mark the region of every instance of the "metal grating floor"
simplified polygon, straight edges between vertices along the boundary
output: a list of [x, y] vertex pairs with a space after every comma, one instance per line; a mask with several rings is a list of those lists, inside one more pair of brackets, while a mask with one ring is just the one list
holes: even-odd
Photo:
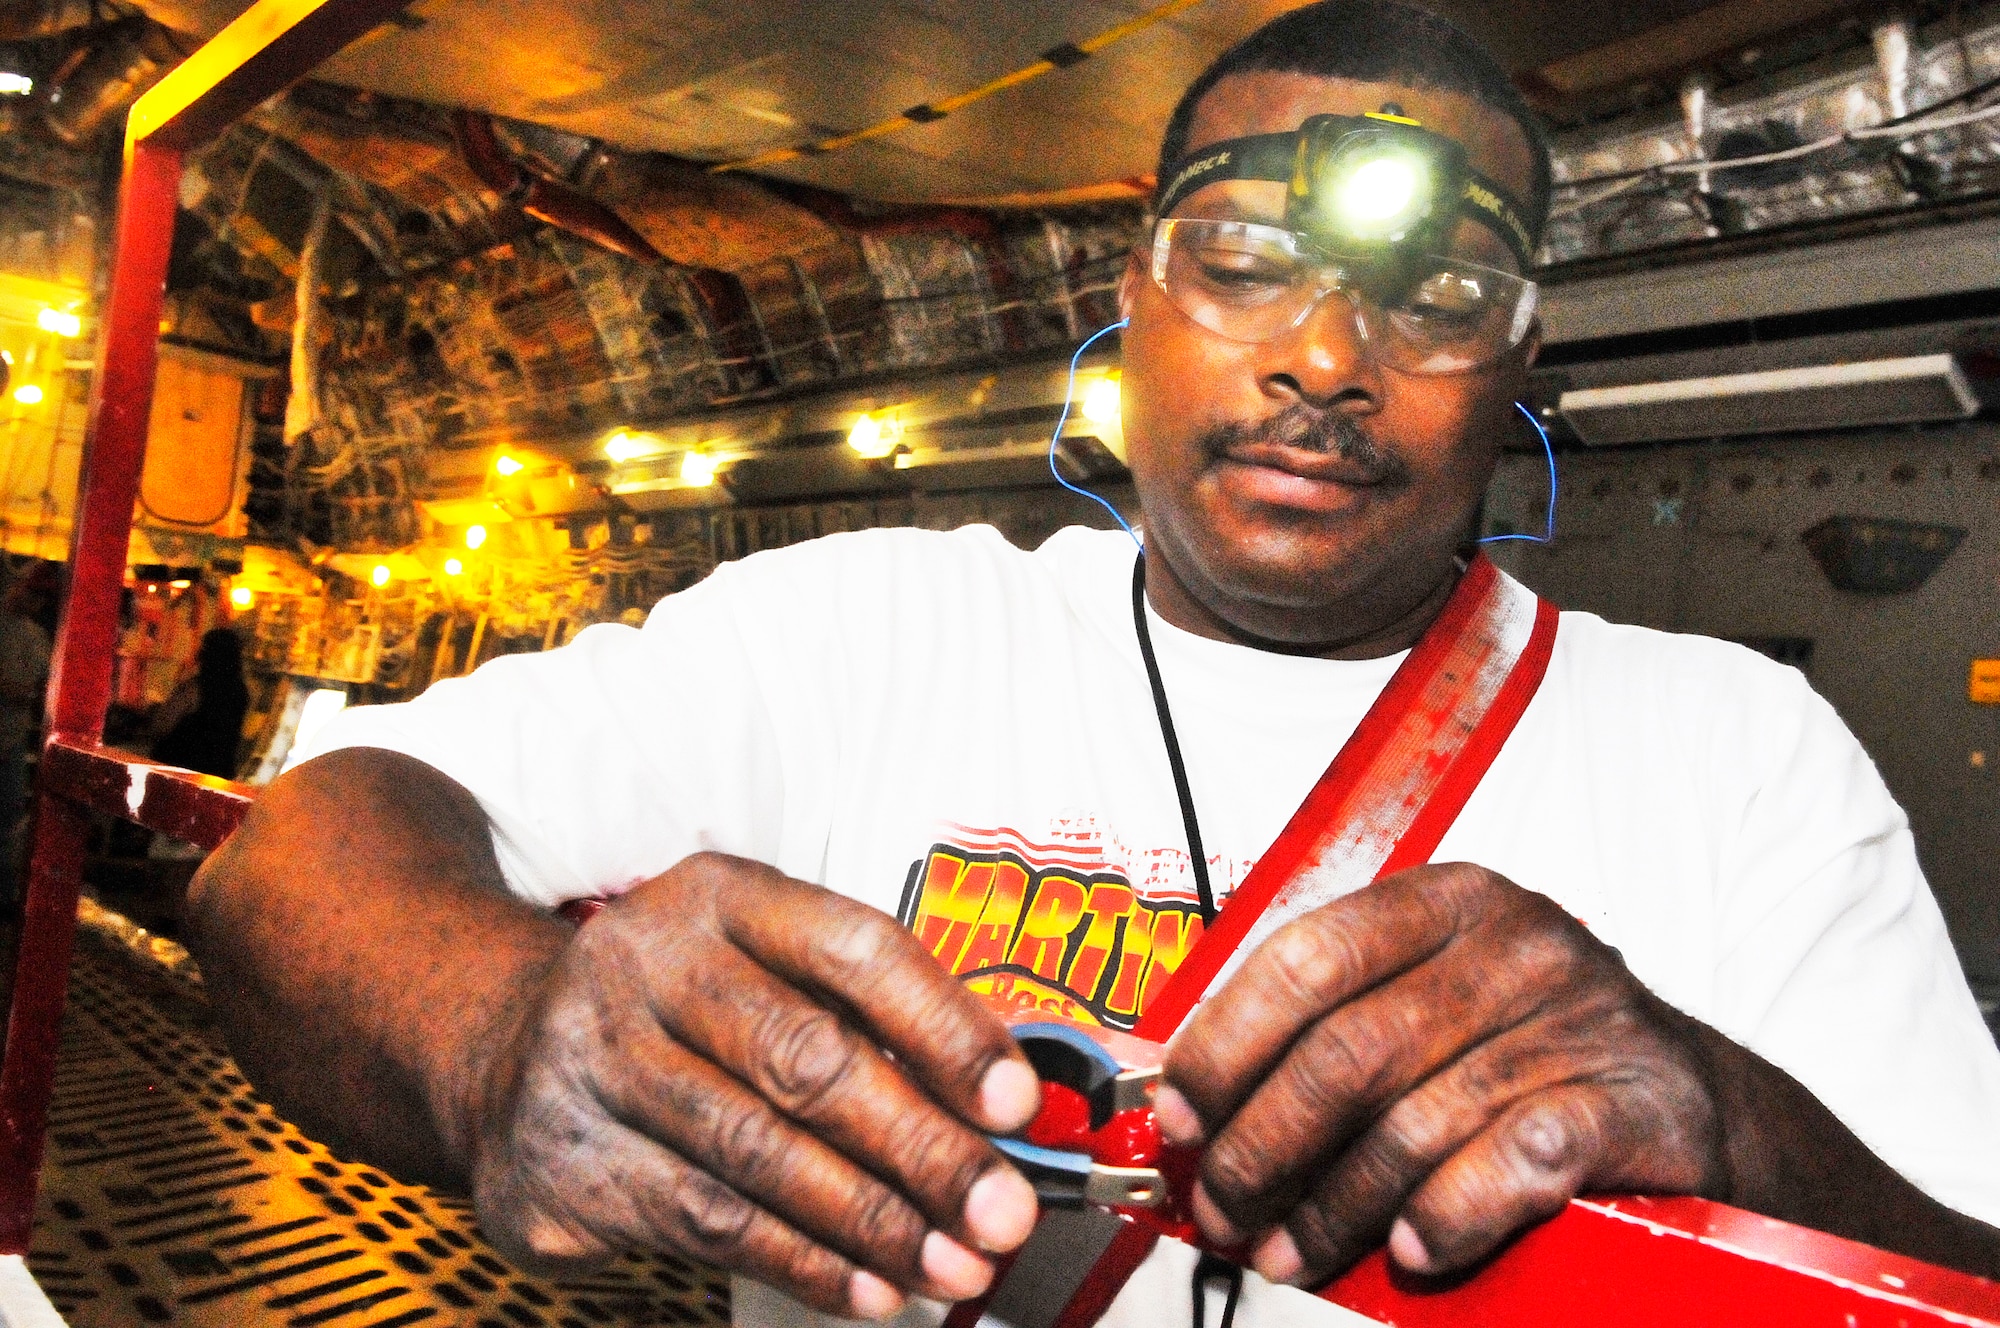
[[251, 1091], [208, 1026], [197, 979], [167, 971], [100, 934], [80, 928], [50, 1128], [48, 1158], [28, 1265], [55, 1305], [76, 1328], [162, 1322], [196, 1325], [386, 1328], [425, 1322], [499, 1328], [657, 1323], [705, 1328], [728, 1324], [727, 1278], [709, 1270], [665, 1259], [630, 1258], [590, 1275], [553, 1282], [523, 1276], [485, 1246], [468, 1203], [407, 1185], [337, 1157], [280, 1119]]

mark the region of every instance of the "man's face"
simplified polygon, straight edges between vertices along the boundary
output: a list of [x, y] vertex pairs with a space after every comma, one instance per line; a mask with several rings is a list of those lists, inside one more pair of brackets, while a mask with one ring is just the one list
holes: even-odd
[[[1137, 246], [1121, 287], [1121, 307], [1132, 323], [1124, 335], [1124, 425], [1150, 547], [1163, 556], [1174, 585], [1233, 634], [1306, 647], [1358, 639], [1412, 611], [1442, 584], [1488, 480], [1524, 380], [1536, 337], [1486, 366], [1454, 375], [1417, 375], [1377, 365], [1358, 336], [1352, 304], [1339, 292], [1327, 296], [1299, 327], [1260, 345], [1228, 340], [1194, 323], [1150, 277], [1148, 245]], [[1192, 123], [1188, 150], [1242, 136], [1293, 131], [1311, 114], [1362, 115], [1392, 101], [1432, 130], [1463, 143], [1473, 165], [1523, 198], [1530, 192], [1531, 161], [1525, 136], [1509, 118], [1459, 94], [1261, 71], [1224, 79], [1202, 100]], [[1230, 180], [1208, 185], [1177, 206], [1174, 215], [1283, 224], [1284, 184]], [[1468, 220], [1449, 244], [1453, 254], [1508, 272], [1519, 268], [1498, 237]]]

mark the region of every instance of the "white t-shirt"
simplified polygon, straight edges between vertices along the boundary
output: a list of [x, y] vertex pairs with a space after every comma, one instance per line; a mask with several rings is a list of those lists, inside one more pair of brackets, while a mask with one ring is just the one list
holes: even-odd
[[[316, 745], [393, 748], [430, 764], [471, 790], [489, 815], [502, 868], [517, 893], [540, 904], [621, 891], [706, 848], [752, 857], [900, 916], [960, 974], [1119, 1024], [1180, 954], [1194, 897], [1183, 826], [1130, 615], [1133, 546], [1123, 533], [1068, 529], [1030, 554], [974, 526], [947, 534], [904, 529], [839, 535], [741, 560], [657, 606], [643, 627], [593, 626], [559, 651], [498, 659], [407, 704], [347, 711]], [[1916, 860], [1907, 821], [1859, 744], [1799, 673], [1735, 645], [1563, 614], [1547, 679], [1433, 859], [1474, 861], [1550, 896], [1616, 948], [1650, 989], [1795, 1075], [1882, 1157], [1944, 1203], [2000, 1224], [2000, 1055], [1980, 1018]], [[1402, 657], [1355, 662], [1281, 656], [1193, 636], [1150, 619], [1218, 894], [1242, 880], [1360, 720]], [[1141, 1278], [1180, 1291], [1145, 1321], [1187, 1321], [1186, 1279]], [[1244, 1324], [1293, 1317], [1259, 1294]]]

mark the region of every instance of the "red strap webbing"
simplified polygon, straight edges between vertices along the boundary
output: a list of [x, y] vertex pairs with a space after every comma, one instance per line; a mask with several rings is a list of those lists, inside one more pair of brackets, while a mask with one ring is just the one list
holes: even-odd
[[1266, 936], [1290, 920], [1397, 870], [1426, 862], [1501, 749], [1541, 682], [1553, 649], [1558, 611], [1500, 573], [1482, 554], [1473, 560], [1444, 609], [1406, 659], [1301, 805], [1161, 992], [1142, 1013], [1133, 1033], [1165, 1043], [1203, 997]]
[[[1396, 871], [1426, 862], [1469, 799], [1535, 695], [1552, 656], [1559, 611], [1498, 571], [1482, 554], [1475, 557], [1445, 606], [1273, 843], [1138, 1021], [1134, 1035], [1165, 1043], [1198, 1004], [1263, 938], [1291, 919]], [[1119, 1234], [1055, 1321], [1055, 1328], [1091, 1328], [1101, 1317], [1159, 1239], [1152, 1230], [1133, 1224]], [[990, 1294], [954, 1307], [945, 1328], [975, 1328]], [[995, 1290], [1007, 1271], [996, 1272]]]

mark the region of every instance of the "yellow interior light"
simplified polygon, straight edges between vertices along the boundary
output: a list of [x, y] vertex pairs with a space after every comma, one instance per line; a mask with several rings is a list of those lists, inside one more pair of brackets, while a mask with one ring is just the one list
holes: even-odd
[[621, 464], [643, 455], [652, 450], [648, 439], [643, 435], [637, 435], [621, 429], [607, 438], [603, 451], [612, 462]]
[[862, 458], [877, 459], [888, 455], [893, 450], [894, 442], [881, 422], [872, 415], [863, 414], [850, 431], [848, 439], [849, 446]]
[[502, 477], [511, 477], [518, 474], [525, 469], [524, 463], [510, 455], [502, 454], [494, 461], [494, 471]]
[[67, 338], [75, 338], [81, 334], [82, 324], [80, 316], [75, 313], [56, 309], [51, 307], [43, 307], [37, 315], [37, 325], [43, 330]]
[[464, 565], [462, 560], [456, 557], [451, 557], [444, 560], [443, 569], [447, 576], [458, 576], [464, 571]]
[[14, 400], [20, 404], [30, 406], [40, 404], [44, 398], [44, 391], [39, 385], [28, 383], [16, 387], [13, 393]]
[[486, 542], [488, 532], [484, 526], [475, 524], [468, 527], [463, 538], [468, 549], [477, 550]]
[[683, 483], [695, 487], [711, 486], [715, 481], [718, 463], [714, 457], [698, 451], [690, 451], [684, 454], [681, 465], [680, 476]]
[[386, 564], [376, 564], [371, 573], [371, 582], [377, 587], [383, 587], [390, 583], [391, 577], [391, 568]]
[[1081, 404], [1081, 413], [1086, 422], [1107, 427], [1120, 421], [1121, 413], [1120, 372], [1112, 369], [1088, 387]]
[[33, 92], [34, 82], [31, 77], [15, 72], [0, 73], [0, 95], [26, 96]]
[[230, 599], [233, 606], [238, 609], [247, 609], [253, 606], [254, 600], [253, 590], [246, 586], [237, 586], [231, 590]]
[[178, 590], [185, 590], [191, 587], [193, 581], [183, 578], [172, 580], [168, 583], [171, 589]]

